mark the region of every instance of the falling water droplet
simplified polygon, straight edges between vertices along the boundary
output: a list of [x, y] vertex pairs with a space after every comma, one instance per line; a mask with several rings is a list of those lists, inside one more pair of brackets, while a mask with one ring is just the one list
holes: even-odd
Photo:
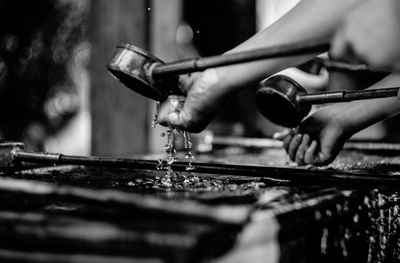
[[190, 135], [187, 131], [184, 131], [183, 133], [184, 141], [184, 145], [185, 149], [191, 149], [192, 147], [192, 143]]
[[163, 162], [160, 158], [158, 161], [158, 163], [156, 167], [157, 170], [162, 170], [163, 168]]
[[158, 100], [156, 103], [156, 108], [152, 122], [152, 127], [155, 128], [157, 126], [158, 122], [159, 121], [157, 121], [160, 109], [160, 103]]
[[168, 165], [172, 165], [174, 163], [175, 159], [174, 157], [170, 156], [168, 156], [167, 159], [167, 163]]
[[187, 167], [184, 169], [187, 171], [191, 171], [195, 170], [195, 168], [192, 163], [188, 163]]
[[[161, 182], [164, 186], [171, 187], [173, 182], [172, 179], [175, 180], [178, 175], [183, 179], [183, 175], [175, 174], [173, 170], [173, 166], [174, 162], [178, 160], [177, 155], [176, 145], [177, 141], [177, 137], [182, 133], [184, 140], [184, 147], [187, 151], [184, 157], [188, 160], [188, 164], [185, 171], [191, 171], [196, 170], [192, 163], [194, 159], [191, 151], [192, 147], [192, 143], [189, 132], [183, 131], [169, 127], [166, 132], [161, 133], [161, 137], [167, 137], [167, 143], [163, 146], [164, 150], [167, 155], [165, 160], [166, 162], [166, 167], [167, 172], [161, 180]], [[180, 97], [171, 95], [173, 96], [168, 97], [170, 104], [174, 107], [174, 111], [179, 113], [182, 108], [184, 101], [184, 99]], [[160, 104], [158, 103], [153, 123], [157, 123], [156, 122], [160, 108]], [[157, 170], [160, 170], [164, 168], [162, 165], [162, 161], [159, 160], [159, 164], [157, 166]]]
[[191, 171], [195, 170], [195, 167], [193, 166], [194, 156], [193, 157], [192, 153], [190, 148], [189, 150], [185, 156], [186, 159], [188, 159], [188, 164], [186, 168], [186, 171]]

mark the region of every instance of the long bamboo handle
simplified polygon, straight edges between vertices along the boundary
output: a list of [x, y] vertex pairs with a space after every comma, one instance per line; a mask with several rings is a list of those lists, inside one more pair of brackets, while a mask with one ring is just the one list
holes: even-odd
[[168, 76], [200, 71], [210, 68], [254, 61], [263, 59], [301, 55], [312, 53], [321, 53], [327, 51], [330, 46], [330, 37], [324, 37], [293, 43], [280, 45], [264, 48], [217, 56], [213, 56], [201, 58], [197, 58], [175, 62], [172, 63], [160, 64], [154, 67], [151, 73], [154, 78], [162, 78]]
[[357, 100], [362, 100], [379, 98], [392, 97], [398, 96], [399, 87], [390, 87], [392, 88], [377, 89], [373, 89], [357, 91], [346, 91], [330, 92], [309, 94], [299, 95], [297, 98], [297, 102], [300, 104], [323, 104], [328, 103], [347, 102]]

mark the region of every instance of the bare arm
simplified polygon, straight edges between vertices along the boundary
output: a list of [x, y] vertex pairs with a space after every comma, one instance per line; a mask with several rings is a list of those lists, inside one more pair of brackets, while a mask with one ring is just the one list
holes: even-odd
[[[346, 12], [361, 0], [303, 0], [280, 19], [270, 26], [266, 28], [235, 48], [226, 53], [229, 53], [258, 48], [271, 46], [324, 36], [331, 35], [340, 22]], [[234, 87], [239, 87], [246, 84], [259, 81], [283, 69], [303, 62], [313, 57], [318, 54], [311, 54], [307, 56], [273, 59], [222, 68], [218, 69], [221, 75], [220, 80], [220, 86], [226, 86], [228, 90]]]
[[[187, 98], [181, 111], [177, 113], [171, 105], [164, 104], [161, 108], [159, 119], [160, 124], [173, 126], [192, 132], [198, 132], [205, 128], [215, 114], [216, 110], [223, 102], [228, 95], [247, 85], [255, 83], [283, 69], [301, 63], [317, 54], [311, 54], [307, 56], [272, 59], [207, 70], [203, 72], [182, 77], [182, 88], [187, 91]], [[332, 34], [337, 25], [342, 17], [349, 8], [360, 0], [303, 0], [284, 16], [271, 26], [261, 31], [245, 42], [228, 52], [234, 52], [292, 42]]]
[[396, 0], [365, 0], [347, 13], [342, 24], [336, 32], [331, 51], [333, 57], [342, 60], [361, 61], [375, 67], [387, 68], [399, 72], [400, 70], [400, 50], [398, 44], [400, 40], [400, 1]]

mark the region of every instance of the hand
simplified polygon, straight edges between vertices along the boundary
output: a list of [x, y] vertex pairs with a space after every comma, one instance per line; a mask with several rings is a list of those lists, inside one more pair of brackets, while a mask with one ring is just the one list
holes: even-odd
[[352, 136], [351, 124], [350, 120], [346, 119], [337, 108], [328, 106], [320, 109], [303, 121], [299, 126], [297, 130], [292, 130], [284, 135], [283, 140], [283, 146], [287, 152], [291, 160], [296, 162], [300, 165], [308, 164], [321, 165], [326, 165], [334, 160], [342, 148], [346, 140], [347, 140]]
[[341, 60], [359, 61], [366, 63], [372, 67], [392, 69], [393, 70], [400, 70], [400, 51], [399, 47], [400, 37], [400, 1], [396, 0], [366, 0], [354, 8], [345, 18], [342, 25], [336, 32], [331, 49], [331, 54], [333, 58]]
[[210, 69], [203, 72], [186, 75], [180, 77], [180, 82], [181, 88], [187, 95], [186, 99], [182, 108], [180, 111], [176, 111], [174, 106], [167, 103], [162, 103], [158, 117], [158, 122], [162, 125], [169, 126], [190, 132], [200, 132], [208, 125], [215, 113], [218, 107], [222, 102], [221, 90], [218, 86], [219, 76], [215, 69]]

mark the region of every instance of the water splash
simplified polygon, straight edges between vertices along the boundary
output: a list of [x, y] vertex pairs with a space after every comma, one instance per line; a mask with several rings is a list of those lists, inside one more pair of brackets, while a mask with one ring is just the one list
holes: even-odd
[[186, 168], [186, 171], [191, 171], [195, 170], [195, 167], [193, 165], [194, 157], [192, 154], [192, 146], [193, 146], [190, 135], [187, 131], [184, 131], [183, 133], [184, 141], [184, 146], [186, 151], [187, 149], [187, 153], [185, 155], [185, 159], [189, 160], [188, 161], [188, 164]]
[[154, 128], [158, 125], [158, 121], [157, 121], [160, 109], [160, 105], [161, 105], [159, 101], [157, 101], [156, 104], [156, 108], [152, 122], [152, 127]]
[[191, 149], [192, 147], [192, 143], [190, 135], [187, 131], [184, 131], [183, 133], [184, 141], [184, 145], [185, 149]]
[[[173, 171], [173, 166], [174, 162], [178, 160], [177, 152], [176, 148], [177, 140], [180, 134], [183, 134], [184, 147], [187, 152], [184, 158], [188, 160], [188, 164], [185, 170], [189, 172], [195, 170], [195, 168], [193, 165], [194, 157], [192, 153], [192, 146], [193, 146], [190, 135], [187, 131], [183, 131], [170, 127], [168, 127], [166, 132], [161, 132], [161, 137], [167, 137], [167, 142], [163, 148], [167, 156], [165, 160], [166, 164], [160, 159], [156, 167], [157, 170], [166, 170], [166, 174], [161, 178], [161, 182], [163, 186], [169, 187], [173, 186], [174, 181], [183, 181], [185, 186], [187, 184], [193, 184], [191, 183], [196, 182], [200, 179], [195, 176], [195, 178], [189, 177], [183, 174], [178, 174]], [[179, 113], [183, 106], [184, 102], [184, 97], [171, 95], [168, 98], [170, 105], [172, 105], [173, 109], [176, 113]], [[154, 115], [152, 124], [153, 128], [158, 125], [157, 120], [160, 109], [160, 102], [157, 102], [155, 114]]]
[[166, 160], [167, 166], [166, 165], [167, 172], [163, 178], [162, 177], [162, 181], [163, 185], [168, 186], [172, 186], [172, 182], [171, 179], [174, 175], [174, 172], [172, 166], [174, 162], [178, 160], [176, 152], [176, 141], [177, 137], [180, 132], [179, 130], [171, 128], [168, 128], [167, 133], [167, 143], [164, 147], [164, 149], [167, 154]]
[[164, 160], [160, 159], [159, 158], [158, 163], [156, 167], [157, 170], [162, 170], [163, 168], [163, 161]]

